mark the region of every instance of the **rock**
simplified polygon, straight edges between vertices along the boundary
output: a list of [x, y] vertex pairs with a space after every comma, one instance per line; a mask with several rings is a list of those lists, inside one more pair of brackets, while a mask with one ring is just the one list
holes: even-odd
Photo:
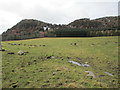
[[12, 88], [16, 88], [19, 87], [17, 82], [15, 83], [10, 84], [11, 87], [12, 85]]
[[33, 60], [33, 62], [36, 62], [38, 60]]
[[15, 72], [13, 69], [12, 72]]
[[55, 58], [55, 56], [51, 56], [51, 59]]
[[4, 49], [0, 49], [0, 51], [7, 51]]
[[46, 45], [43, 45], [44, 48]]
[[87, 74], [87, 76], [93, 76], [91, 77], [96, 78], [95, 74], [91, 71], [85, 71]]
[[15, 84], [11, 86], [13, 87], [11, 88], [14, 88], [19, 87], [17, 86], [19, 85]]
[[28, 51], [24, 51], [24, 53], [30, 53]]
[[54, 59], [56, 57], [52, 56], [48, 56], [47, 59]]
[[53, 72], [52, 75], [55, 75], [56, 73], [57, 72]]
[[31, 62], [26, 63], [29, 65], [30, 65], [33, 63]]
[[96, 45], [92, 43], [91, 45]]
[[39, 70], [39, 72], [43, 72], [43, 70]]
[[63, 83], [58, 83], [58, 85], [63, 85]]
[[67, 57], [67, 59], [71, 59], [71, 57]]
[[21, 49], [18, 53], [18, 55], [24, 55], [25, 54]]
[[49, 83], [51, 81], [48, 80], [46, 81], [45, 82], [45, 83]]
[[13, 43], [10, 45], [18, 45], [14, 43]]
[[30, 53], [28, 51], [24, 51], [20, 50], [18, 53], [18, 55], [25, 55], [26, 53]]
[[10, 52], [7, 54], [16, 54], [14, 52]]
[[77, 45], [77, 43], [74, 43], [74, 45]]
[[88, 62], [85, 62], [85, 64], [88, 64]]
[[29, 84], [33, 81], [27, 81], [27, 84]]

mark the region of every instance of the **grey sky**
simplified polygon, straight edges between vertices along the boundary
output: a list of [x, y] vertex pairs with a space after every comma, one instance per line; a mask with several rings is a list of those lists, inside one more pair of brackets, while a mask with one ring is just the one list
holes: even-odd
[[120, 0], [89, 0], [89, 3], [88, 0], [0, 0], [0, 33], [7, 30], [7, 29], [12, 27], [14, 25], [23, 19], [35, 19], [51, 23], [58, 24], [67, 24], [76, 19], [85, 18], [91, 18], [91, 19], [108, 16], [114, 16], [118, 15], [118, 1]]

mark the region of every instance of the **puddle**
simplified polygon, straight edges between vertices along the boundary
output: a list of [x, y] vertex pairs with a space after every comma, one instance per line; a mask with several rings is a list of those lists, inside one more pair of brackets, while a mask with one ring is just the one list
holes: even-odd
[[83, 64], [73, 61], [67, 61], [73, 64], [75, 64], [79, 66], [88, 67], [91, 65], [87, 64]]
[[113, 76], [114, 75], [108, 72], [103, 72], [105, 73], [109, 75], [109, 76]]

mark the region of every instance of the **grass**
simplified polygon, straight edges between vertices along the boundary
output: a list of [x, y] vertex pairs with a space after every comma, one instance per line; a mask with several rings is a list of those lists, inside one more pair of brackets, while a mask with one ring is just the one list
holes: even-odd
[[[28, 40], [10, 41], [6, 41], [2, 42], [3, 48], [7, 50], [2, 52], [2, 78], [3, 88], [118, 88], [118, 38], [117, 36], [113, 36], [111, 37], [103, 37], [81, 38], [48, 38], [32, 39]], [[67, 62], [70, 60], [76, 61], [80, 63], [84, 63], [86, 62], [91, 66], [89, 67], [83, 67]], [[96, 75], [96, 79], [91, 77], [86, 75], [85, 71], [91, 71]], [[19, 55], [16, 53], [20, 50], [26, 51], [30, 52], [25, 55]], [[113, 76], [110, 76], [103, 72], [108, 72], [113, 74]], [[21, 43], [23, 45], [11, 45], [8, 43], [12, 43], [19, 44]], [[8, 52], [13, 52], [16, 54], [8, 54]], [[46, 58], [50, 56], [54, 56], [54, 58]], [[77, 43], [77, 46], [72, 44]]]

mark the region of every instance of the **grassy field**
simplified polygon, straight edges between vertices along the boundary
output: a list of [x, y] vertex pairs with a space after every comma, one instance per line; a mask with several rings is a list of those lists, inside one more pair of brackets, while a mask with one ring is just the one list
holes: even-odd
[[[118, 48], [120, 45], [118, 42], [118, 38], [117, 36], [113, 36], [111, 37], [103, 37], [81, 38], [48, 38], [32, 39], [28, 40], [10, 41], [6, 41], [2, 42], [3, 48], [7, 50], [6, 51], [0, 51], [1, 52], [2, 52], [2, 78], [3, 88], [56, 88], [108, 88], [118, 88]], [[67, 61], [75, 61], [79, 63], [86, 64], [86, 63], [90, 65], [89, 67], [85, 67], [76, 65], [69, 62]], [[23, 55], [17, 55], [20, 50], [30, 52]], [[84, 71], [91, 71], [95, 75], [95, 79], [93, 76], [89, 76], [87, 75], [89, 74]], [[12, 52], [13, 54], [8, 54]]]

